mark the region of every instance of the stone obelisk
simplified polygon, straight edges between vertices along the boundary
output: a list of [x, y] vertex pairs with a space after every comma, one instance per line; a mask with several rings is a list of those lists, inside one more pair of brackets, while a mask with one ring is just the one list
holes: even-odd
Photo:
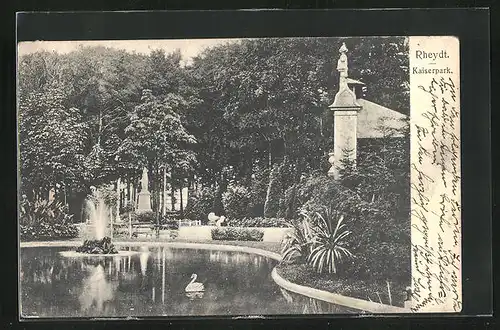
[[339, 50], [341, 55], [338, 61], [337, 70], [340, 74], [339, 89], [336, 95], [333, 103], [328, 107], [333, 111], [334, 119], [334, 151], [329, 153], [329, 161], [332, 165], [327, 174], [337, 179], [340, 177], [339, 172], [341, 170], [343, 162], [342, 161], [346, 157], [355, 162], [357, 154], [357, 116], [362, 107], [357, 103], [355, 93], [348, 87], [348, 63], [346, 54], [348, 50], [344, 42]]
[[141, 190], [138, 196], [138, 204], [136, 212], [139, 213], [149, 212], [152, 211], [151, 204], [151, 195], [149, 191], [148, 190], [148, 175], [146, 167], [145, 169], [144, 167], [141, 182]]

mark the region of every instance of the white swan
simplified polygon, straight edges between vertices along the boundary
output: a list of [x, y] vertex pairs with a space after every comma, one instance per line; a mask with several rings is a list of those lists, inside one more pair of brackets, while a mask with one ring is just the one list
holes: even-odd
[[192, 274], [191, 277], [191, 282], [186, 286], [185, 291], [188, 292], [199, 292], [204, 291], [204, 284], [199, 282], [195, 282], [197, 278], [197, 274]]

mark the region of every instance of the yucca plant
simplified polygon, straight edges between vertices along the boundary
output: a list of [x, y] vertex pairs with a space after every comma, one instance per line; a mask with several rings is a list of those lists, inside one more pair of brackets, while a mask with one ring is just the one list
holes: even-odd
[[298, 261], [296, 260], [306, 261], [307, 258], [311, 250], [312, 238], [312, 234], [309, 222], [305, 219], [301, 220], [294, 220], [289, 222], [288, 225], [294, 230], [291, 232], [286, 234], [286, 235], [282, 241], [282, 245], [281, 252], [283, 261]]
[[326, 209], [323, 215], [319, 212], [314, 213], [314, 218], [309, 213], [305, 213], [308, 222], [315, 224], [312, 227], [312, 249], [306, 261], [320, 274], [326, 270], [329, 273], [337, 273], [338, 267], [341, 264], [347, 259], [352, 258], [353, 254], [347, 249], [347, 237], [352, 233], [345, 228], [343, 221], [345, 217], [332, 210]]
[[26, 202], [22, 203], [20, 210], [20, 222], [25, 225], [34, 225], [42, 223], [63, 223], [68, 222], [71, 218], [66, 212], [64, 204], [58, 201], [53, 201], [43, 200], [32, 203]]

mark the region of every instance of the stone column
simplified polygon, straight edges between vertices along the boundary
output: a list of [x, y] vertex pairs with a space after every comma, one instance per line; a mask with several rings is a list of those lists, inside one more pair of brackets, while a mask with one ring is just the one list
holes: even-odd
[[338, 61], [337, 70], [340, 74], [339, 85], [339, 90], [336, 95], [333, 103], [328, 107], [333, 111], [334, 119], [334, 151], [329, 153], [329, 161], [332, 165], [327, 174], [339, 180], [343, 161], [346, 157], [355, 163], [357, 154], [357, 116], [362, 107], [356, 101], [356, 95], [349, 87], [347, 82], [348, 72], [348, 63], [346, 54], [348, 50], [344, 42], [339, 51], [341, 54]]

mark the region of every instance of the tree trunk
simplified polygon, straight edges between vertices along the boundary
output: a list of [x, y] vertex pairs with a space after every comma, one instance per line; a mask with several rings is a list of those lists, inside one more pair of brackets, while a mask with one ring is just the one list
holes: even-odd
[[170, 179], [171, 185], [171, 203], [172, 211], [175, 211], [175, 196], [174, 179], [174, 173], [175, 172], [171, 171], [171, 181]]
[[158, 180], [160, 173], [159, 165], [156, 165], [155, 174], [155, 181], [154, 179], [155, 184], [156, 208], [155, 210], [156, 216], [157, 221], [156, 222], [157, 227], [156, 228], [156, 234], [157, 238], [159, 237], [160, 229], [160, 191], [159, 186], [160, 180]]
[[134, 181], [132, 184], [132, 195], [133, 199], [134, 211], [137, 207], [137, 189], [136, 184]]
[[182, 194], [183, 192], [183, 188], [182, 186], [184, 185], [181, 185], [180, 189], [179, 187], [180, 197], [180, 213], [181, 217], [184, 217], [184, 213], [183, 198]]
[[102, 112], [100, 108], [99, 107], [98, 122], [98, 136], [97, 145], [100, 146], [101, 141], [102, 119]]
[[65, 180], [63, 180], [64, 186], [63, 185], [64, 191], [64, 202], [65, 208], [66, 206], [69, 210], [67, 199], [68, 201], [67, 194], [67, 188]]
[[223, 215], [224, 213], [224, 209], [222, 201], [222, 196], [225, 191], [227, 187], [227, 176], [224, 169], [222, 169], [218, 181], [217, 188], [217, 192], [214, 200], [213, 207], [213, 212], [215, 212], [217, 216], [218, 215]]
[[166, 183], [167, 178], [166, 173], [166, 163], [163, 168], [163, 180], [162, 199], [162, 216], [165, 216], [166, 212], [166, 204], [165, 206], [166, 201], [166, 197], [167, 193], [166, 188], [167, 190]]
[[270, 140], [269, 142], [268, 159], [268, 166], [270, 170], [272, 166], [272, 144]]
[[127, 184], [126, 201], [127, 199], [126, 204], [132, 204], [131, 201], [131, 186], [130, 177], [127, 177]]
[[118, 178], [117, 181], [116, 186], [117, 186], [116, 190], [117, 196], [116, 215], [116, 222], [120, 222], [120, 207], [121, 197], [120, 190], [121, 178]]

